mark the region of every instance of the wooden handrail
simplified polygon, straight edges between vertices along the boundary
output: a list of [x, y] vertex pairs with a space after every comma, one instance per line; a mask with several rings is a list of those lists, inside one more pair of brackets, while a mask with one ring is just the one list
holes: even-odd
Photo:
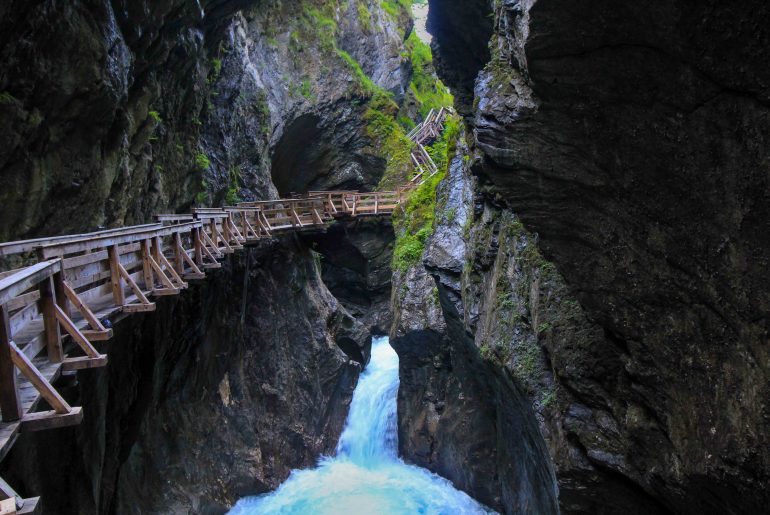
[[12, 275], [0, 280], [0, 305], [4, 305], [13, 298], [36, 285], [56, 273], [61, 271], [61, 258], [41, 262], [26, 268]]

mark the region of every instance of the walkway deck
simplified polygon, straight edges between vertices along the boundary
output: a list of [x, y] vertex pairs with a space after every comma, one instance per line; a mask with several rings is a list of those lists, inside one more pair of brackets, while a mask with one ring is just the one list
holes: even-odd
[[[296, 198], [241, 203], [220, 208], [197, 208], [190, 214], [158, 214], [155, 223], [82, 234], [43, 238], [0, 244], [0, 256], [36, 256], [35, 264], [0, 273], [0, 447], [0, 461], [6, 456], [21, 432], [42, 430], [77, 424], [82, 420], [82, 407], [69, 405], [52, 384], [61, 376], [82, 369], [107, 366], [108, 358], [94, 347], [94, 343], [111, 339], [113, 331], [107, 322], [117, 315], [154, 311], [156, 297], [179, 294], [189, 287], [189, 282], [205, 279], [207, 270], [220, 268], [223, 257], [256, 242], [291, 232], [325, 230], [333, 220], [373, 216], [389, 216], [416, 185], [437, 171], [422, 143], [440, 134], [447, 111], [432, 113], [408, 135], [415, 143], [413, 156], [417, 174], [408, 184], [394, 191], [364, 193], [353, 191], [314, 191]], [[0, 478], [0, 515], [15, 513], [34, 513], [38, 498], [23, 499]]]

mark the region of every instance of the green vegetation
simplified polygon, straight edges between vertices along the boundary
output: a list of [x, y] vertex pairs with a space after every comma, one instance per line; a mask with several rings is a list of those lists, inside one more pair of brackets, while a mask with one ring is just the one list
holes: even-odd
[[380, 5], [385, 12], [394, 19], [398, 19], [402, 16], [411, 16], [411, 10], [412, 0], [381, 0]]
[[448, 117], [441, 138], [428, 148], [438, 168], [438, 173], [428, 179], [409, 194], [409, 197], [400, 209], [393, 213], [393, 221], [396, 232], [396, 238], [393, 257], [393, 269], [404, 271], [418, 262], [423, 253], [427, 239], [433, 233], [437, 199], [436, 188], [446, 174], [448, 162], [448, 157], [455, 149], [456, 142], [460, 132], [460, 126], [459, 119], [455, 117]]
[[552, 389], [544, 394], [541, 400], [541, 405], [544, 407], [548, 407], [555, 403], [556, 399], [556, 389]]
[[438, 109], [452, 106], [454, 99], [448, 89], [435, 75], [430, 47], [419, 39], [414, 29], [405, 43], [413, 68], [413, 75], [410, 88], [420, 106], [420, 113], [423, 117], [432, 109]]
[[198, 206], [202, 206], [206, 204], [208, 199], [208, 186], [205, 180], [202, 180], [200, 185], [201, 189], [195, 196], [195, 202]]
[[0, 92], [0, 105], [4, 105], [16, 103], [17, 99], [7, 91], [2, 91], [4, 92]]
[[321, 48], [326, 51], [332, 51], [336, 49], [336, 36], [338, 28], [337, 24], [333, 17], [334, 13], [334, 3], [328, 2], [323, 4], [321, 8], [309, 5], [305, 6], [305, 19], [303, 20], [305, 31], [315, 35], [318, 39]]
[[436, 188], [446, 173], [442, 171], [429, 179], [412, 191], [402, 208], [394, 212], [393, 220], [397, 235], [393, 255], [393, 269], [405, 271], [417, 263], [422, 256], [427, 239], [433, 233], [436, 202]]
[[211, 67], [208, 79], [207, 79], [209, 84], [214, 84], [221, 74], [222, 63], [221, 59], [215, 59], [217, 58], [211, 60]]
[[358, 18], [361, 26], [365, 32], [369, 33], [372, 29], [371, 17], [371, 13], [365, 0], [357, 0], [357, 4]]
[[382, 92], [387, 95], [373, 82], [363, 70], [360, 64], [351, 56], [346, 52], [340, 49], [336, 49], [336, 54], [347, 63], [362, 89], [362, 93], [372, 95]]
[[289, 92], [291, 96], [296, 97], [300, 96], [307, 99], [313, 99], [314, 95], [312, 91], [312, 86], [310, 81], [308, 78], [304, 78], [301, 83], [297, 84], [294, 83], [289, 85]]
[[226, 205], [233, 205], [243, 201], [238, 194], [242, 181], [240, 166], [233, 166], [229, 172], [230, 185], [227, 191], [225, 199]]
[[195, 163], [197, 167], [201, 170], [207, 170], [210, 168], [211, 162], [207, 155], [201, 152], [198, 152], [195, 157]]
[[162, 119], [158, 111], [154, 110], [150, 110], [148, 113], [148, 116], [153, 119], [156, 123], [161, 123]]

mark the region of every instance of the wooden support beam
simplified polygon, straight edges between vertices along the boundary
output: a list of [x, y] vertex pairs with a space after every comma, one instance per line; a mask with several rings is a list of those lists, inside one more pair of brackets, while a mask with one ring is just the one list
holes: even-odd
[[2, 421], [7, 422], [19, 420], [22, 414], [22, 407], [20, 401], [15, 369], [11, 354], [11, 344], [12, 344], [9, 319], [6, 306], [0, 304], [0, 410], [2, 413]]
[[[205, 274], [201, 271], [193, 259], [189, 255], [182, 245], [181, 239], [179, 240], [174, 240], [177, 247], [177, 253], [181, 258], [190, 268], [190, 272], [185, 274], [184, 278], [199, 279], [205, 278]], [[184, 274], [184, 266], [183, 269]]]
[[173, 235], [174, 267], [178, 275], [182, 276], [185, 272], [184, 261], [182, 254], [185, 254], [181, 241], [181, 236], [178, 232]]
[[[177, 291], [178, 290], [170, 279], [166, 275], [163, 271], [159, 263], [155, 259], [151, 257], [150, 259], [151, 265], [157, 276], [160, 278], [161, 282], [166, 289]], [[152, 291], [155, 292], [158, 290], [157, 288]]]
[[95, 368], [106, 366], [108, 362], [108, 358], [106, 354], [100, 354], [95, 357], [87, 356], [67, 358], [62, 362], [62, 371], [70, 371]]
[[294, 208], [292, 208], [288, 211], [290, 211], [290, 216], [292, 219], [292, 225], [295, 225], [300, 227], [301, 228], [304, 226]]
[[57, 364], [63, 360], [63, 352], [59, 327], [56, 321], [56, 310], [58, 307], [55, 295], [55, 288], [52, 275], [40, 282], [40, 292], [41, 296], [40, 305], [43, 321], [46, 345], [49, 360]]
[[51, 385], [34, 365], [26, 355], [19, 350], [15, 343], [11, 341], [9, 344], [11, 351], [11, 357], [14, 364], [27, 379], [38, 391], [41, 395], [58, 414], [65, 414], [73, 411], [70, 406]]
[[200, 235], [201, 228], [194, 228], [191, 232], [191, 237], [193, 242], [194, 248], [195, 260], [198, 266], [203, 265], [204, 261], [204, 257], [202, 249], [203, 246]]
[[39, 506], [40, 497], [32, 497], [30, 498], [24, 499], [24, 507], [17, 510], [17, 515], [39, 515], [40, 511]]
[[[209, 228], [211, 233], [210, 238], [212, 242], [211, 244], [213, 248], [219, 250], [218, 243], [218, 237], [217, 239], [218, 232], [216, 229], [216, 225], [217, 223], [215, 218], [212, 218], [209, 223]], [[204, 233], [205, 235], [205, 228]]]
[[159, 256], [161, 260], [161, 263], [169, 273], [171, 276], [171, 280], [176, 288], [181, 289], [187, 288], [189, 286], [183, 280], [162, 252]]
[[[81, 314], [88, 323], [92, 330], [90, 331], [82, 331], [82, 334], [87, 337], [90, 341], [105, 340], [112, 338], [112, 329], [107, 329], [84, 302], [80, 298], [73, 288], [65, 280], [62, 284], [62, 289], [64, 294], [69, 301]], [[71, 318], [69, 313], [61, 309], [67, 317]]]
[[117, 245], [113, 245], [108, 248], [108, 252], [110, 268], [110, 277], [112, 288], [114, 303], [118, 306], [123, 306], [125, 303], [125, 296], [120, 268], [121, 268], [118, 247]]
[[[131, 276], [127, 271], [122, 265], [123, 264], [117, 263], [118, 271], [122, 278], [126, 280], [132, 290], [140, 302], [141, 304], [148, 305], [153, 304], [147, 298], [142, 290], [140, 289]], [[125, 309], [128, 305], [124, 304], [123, 306]]]
[[141, 242], [141, 252], [143, 268], [142, 268], [144, 284], [146, 290], [151, 291], [155, 288], [155, 284], [151, 262], [151, 239], [146, 239]]
[[201, 235], [203, 236], [203, 240], [206, 244], [204, 245], [204, 249], [207, 249], [208, 254], [213, 257], [212, 254], [216, 255], [216, 258], [212, 258], [216, 261], [219, 257], [220, 258], [224, 257], [220, 250], [210, 236], [206, 232], [205, 230], [201, 230]]
[[65, 413], [59, 413], [55, 411], [46, 411], [26, 414], [21, 421], [21, 431], [26, 432], [31, 432], [75, 425], [79, 424], [82, 421], [83, 415], [81, 407], [74, 407]]
[[56, 305], [55, 310], [56, 319], [70, 336], [86, 354], [88, 356], [92, 358], [98, 357], [100, 355], [87, 339], [80, 331], [68, 316]]

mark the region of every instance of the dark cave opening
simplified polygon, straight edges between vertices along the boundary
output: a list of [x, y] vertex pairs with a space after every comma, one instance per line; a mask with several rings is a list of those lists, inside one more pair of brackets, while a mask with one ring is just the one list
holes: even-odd
[[323, 130], [319, 127], [321, 120], [319, 116], [312, 114], [306, 114], [297, 118], [288, 124], [281, 138], [274, 148], [272, 158], [272, 180], [279, 192], [283, 196], [291, 193], [308, 191], [321, 172], [331, 168], [333, 150]]

